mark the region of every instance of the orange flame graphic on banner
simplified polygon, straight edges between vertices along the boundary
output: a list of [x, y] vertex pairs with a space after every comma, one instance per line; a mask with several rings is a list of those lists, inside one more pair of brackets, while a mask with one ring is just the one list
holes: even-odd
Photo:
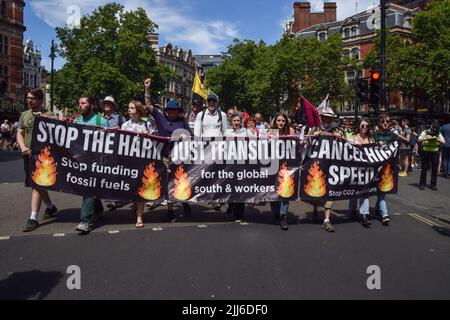
[[279, 185], [277, 191], [280, 196], [284, 198], [290, 198], [294, 195], [295, 189], [295, 183], [293, 175], [289, 172], [288, 167], [286, 162], [284, 162], [281, 166], [279, 172], [278, 181]]
[[50, 153], [50, 145], [44, 149], [40, 153], [36, 162], [36, 170], [32, 174], [32, 180], [37, 184], [41, 186], [45, 186], [46, 187], [54, 185], [56, 182], [57, 166], [53, 158]]
[[139, 195], [144, 199], [152, 201], [160, 198], [161, 192], [161, 186], [158, 173], [155, 171], [154, 162], [153, 164], [148, 165], [144, 173], [142, 180], [142, 185], [138, 191]]
[[392, 191], [394, 188], [394, 179], [392, 169], [390, 164], [387, 164], [384, 168], [381, 176], [381, 180], [379, 184], [379, 190], [386, 193]]
[[309, 170], [309, 175], [307, 178], [308, 182], [304, 189], [307, 194], [312, 197], [318, 198], [323, 197], [326, 193], [326, 183], [325, 176], [319, 165], [319, 161], [316, 161]]
[[174, 185], [175, 183], [175, 189], [174, 187], [173, 195], [176, 199], [184, 201], [189, 199], [192, 195], [191, 186], [188, 175], [186, 173], [183, 165], [180, 165], [177, 170], [175, 174]]

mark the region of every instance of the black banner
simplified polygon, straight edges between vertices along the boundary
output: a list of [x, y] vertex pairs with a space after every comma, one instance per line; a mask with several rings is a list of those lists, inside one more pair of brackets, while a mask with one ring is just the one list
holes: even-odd
[[298, 141], [294, 139], [281, 139], [229, 138], [223, 139], [217, 138], [210, 141], [185, 141], [176, 143], [172, 152], [172, 162], [170, 166], [169, 193], [169, 199], [173, 201], [212, 202], [218, 202], [225, 203], [267, 201], [298, 200], [299, 176], [299, 171], [301, 160], [300, 150]]
[[167, 193], [167, 171], [162, 158], [162, 151], [167, 142], [163, 139], [116, 130], [109, 130], [99, 127], [73, 124], [53, 119], [40, 117], [35, 120], [33, 133], [31, 165], [32, 183], [35, 188], [51, 190], [104, 199], [144, 201], [162, 201], [166, 199]]
[[301, 199], [319, 201], [352, 199], [356, 197], [376, 194], [381, 192], [386, 194], [397, 193], [398, 183], [398, 164], [399, 144], [395, 142], [381, 146], [377, 144], [370, 145], [356, 146], [333, 137], [321, 137], [312, 139], [311, 144], [307, 151], [302, 167], [300, 195]]

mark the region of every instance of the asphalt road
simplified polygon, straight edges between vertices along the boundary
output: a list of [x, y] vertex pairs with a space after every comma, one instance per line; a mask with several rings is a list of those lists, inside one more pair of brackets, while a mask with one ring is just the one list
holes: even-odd
[[[28, 216], [29, 206], [29, 191], [13, 181], [21, 165], [20, 158], [14, 161], [1, 160], [0, 195], [0, 299], [138, 299], [239, 300], [356, 299], [450, 299], [450, 230], [445, 218], [448, 213], [450, 181], [439, 179], [440, 192], [429, 191], [419, 192], [415, 185], [417, 174], [401, 180], [399, 194], [388, 198], [393, 220], [391, 227], [385, 227], [374, 217], [372, 229], [365, 229], [346, 215], [347, 201], [337, 203], [332, 217], [337, 233], [330, 234], [323, 231], [319, 222], [313, 222], [310, 217], [311, 206], [301, 202], [291, 203], [289, 219], [290, 230], [284, 233], [274, 224], [268, 206], [247, 210], [246, 224], [238, 224], [229, 220], [224, 212], [214, 212], [205, 207], [195, 206], [191, 217], [181, 217], [173, 224], [161, 223], [166, 208], [159, 208], [145, 214], [146, 229], [136, 230], [125, 209], [108, 213], [100, 226], [88, 236], [79, 236], [73, 230], [77, 223], [80, 197], [55, 193], [50, 194], [60, 211], [56, 218], [43, 225], [31, 234], [23, 234], [20, 229]], [[368, 266], [379, 266], [381, 273], [381, 290], [367, 289]], [[67, 284], [71, 279], [67, 269], [73, 265], [79, 266], [81, 274], [81, 290], [69, 290]]]

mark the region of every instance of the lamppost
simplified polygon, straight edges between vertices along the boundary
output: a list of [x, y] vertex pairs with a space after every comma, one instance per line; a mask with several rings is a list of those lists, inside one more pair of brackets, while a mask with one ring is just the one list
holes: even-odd
[[381, 22], [381, 51], [381, 70], [380, 91], [380, 95], [379, 93], [380, 99], [381, 108], [385, 112], [390, 112], [387, 103], [385, 86], [386, 82], [386, 54], [385, 56], [386, 48], [386, 0], [380, 0]]
[[52, 113], [54, 110], [54, 60], [56, 57], [56, 50], [54, 42], [54, 40], [52, 40], [51, 48], [51, 52], [49, 56], [51, 59], [51, 80], [50, 99], [50, 106]]

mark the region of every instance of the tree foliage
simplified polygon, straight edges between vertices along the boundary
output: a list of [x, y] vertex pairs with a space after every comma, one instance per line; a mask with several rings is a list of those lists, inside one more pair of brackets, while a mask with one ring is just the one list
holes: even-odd
[[208, 86], [221, 97], [221, 104], [225, 107], [237, 107], [252, 113], [259, 111], [269, 114], [282, 110], [290, 111], [294, 98], [303, 95], [312, 102], [318, 104], [329, 94], [335, 99], [336, 103], [352, 95], [352, 92], [344, 80], [344, 73], [350, 61], [342, 56], [343, 48], [342, 39], [338, 36], [332, 36], [326, 41], [320, 41], [313, 39], [290, 38], [286, 36], [274, 45], [268, 45], [261, 41], [257, 43], [251, 40], [240, 41], [236, 39], [223, 55], [223, 64], [219, 67], [208, 72], [206, 77]]
[[76, 109], [78, 97], [82, 95], [89, 95], [98, 98], [103, 98], [108, 95], [113, 95], [120, 106], [125, 109], [129, 100], [133, 98], [140, 98], [143, 94], [143, 80], [148, 77], [152, 77], [154, 90], [162, 90], [167, 79], [175, 75], [164, 66], [157, 63], [154, 52], [147, 38], [157, 27], [148, 17], [144, 9], [140, 8], [134, 11], [125, 11], [121, 4], [109, 3], [96, 9], [92, 14], [83, 17], [79, 28], [64, 27], [55, 29], [60, 41], [60, 55], [68, 62], [55, 75], [55, 103], [61, 108]]

